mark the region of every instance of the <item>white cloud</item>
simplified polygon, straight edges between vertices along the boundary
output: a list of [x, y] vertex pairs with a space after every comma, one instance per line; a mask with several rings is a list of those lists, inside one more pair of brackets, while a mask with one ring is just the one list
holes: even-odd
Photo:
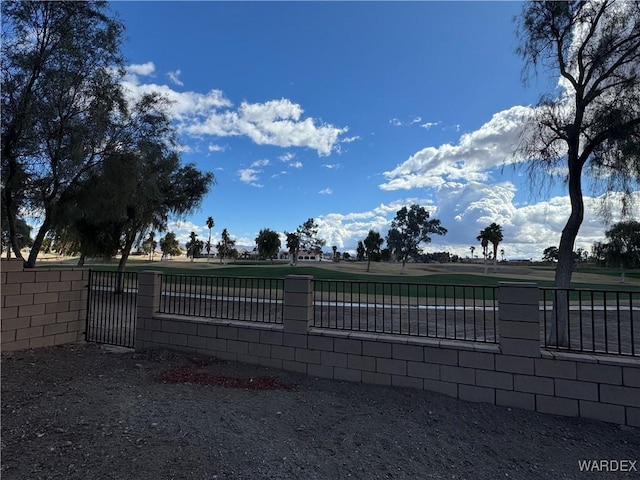
[[339, 136], [347, 131], [347, 128], [340, 128], [327, 124], [316, 125], [315, 119], [309, 117], [301, 119], [303, 111], [301, 107], [287, 99], [269, 101], [262, 103], [253, 103], [243, 102], [236, 111], [211, 112], [207, 119], [190, 125], [184, 130], [188, 133], [196, 135], [237, 136], [247, 136], [255, 143], [259, 145], [273, 145], [285, 148], [290, 147], [305, 147], [313, 149], [321, 156], [326, 156], [336, 149], [339, 142]]
[[353, 136], [351, 137], [347, 137], [341, 140], [341, 143], [351, 143], [358, 140], [362, 140], [360, 136]]
[[[327, 241], [327, 245], [335, 245], [342, 249], [355, 250], [358, 241], [364, 239], [371, 228], [385, 237], [396, 212], [404, 206], [415, 204], [423, 206], [449, 230], [444, 237], [435, 236], [426, 248], [428, 252], [445, 251], [465, 257], [469, 255], [469, 247], [473, 245], [478, 253], [481, 249], [475, 238], [481, 230], [494, 221], [503, 227], [504, 240], [500, 245], [508, 259], [529, 259], [540, 260], [544, 249], [559, 244], [560, 233], [566, 223], [570, 202], [568, 196], [560, 196], [527, 205], [514, 204], [515, 188], [509, 181], [493, 185], [473, 182], [466, 185], [451, 183], [439, 190], [434, 200], [415, 198], [399, 199], [387, 204], [381, 204], [369, 211], [346, 213], [331, 213], [316, 217], [319, 228], [319, 235]], [[597, 213], [602, 198], [585, 197], [585, 204], [587, 208], [575, 247], [589, 250], [593, 242], [604, 240], [604, 232], [607, 227]], [[640, 192], [635, 192], [635, 201], [640, 203]], [[614, 223], [622, 219], [616, 216], [610, 220]]]
[[225, 151], [227, 147], [226, 146], [222, 146], [215, 144], [209, 144], [208, 149], [209, 152], [221, 152]]
[[334, 164], [324, 164], [322, 165], [323, 167], [331, 170], [332, 169], [340, 169], [341, 167], [342, 166], [338, 163]]
[[205, 94], [191, 91], [177, 92], [167, 85], [161, 85], [150, 83], [142, 83], [139, 76], [153, 74], [155, 67], [152, 62], [140, 65], [131, 65], [122, 83], [131, 98], [140, 98], [143, 94], [154, 92], [163, 95], [170, 101], [169, 114], [175, 119], [180, 133], [196, 137], [212, 136], [216, 137], [239, 136], [247, 137], [259, 145], [272, 145], [285, 148], [292, 147], [308, 148], [316, 151], [319, 156], [327, 156], [338, 150], [342, 135], [348, 131], [348, 127], [339, 127], [318, 121], [312, 117], [303, 117], [304, 111], [301, 106], [285, 98], [258, 103], [242, 102], [236, 109], [222, 91], [214, 89]]
[[[197, 225], [192, 222], [186, 221], [169, 221], [167, 231], [173, 232], [180, 243], [181, 247], [185, 248], [185, 244], [189, 241], [190, 232], [195, 232], [198, 236], [198, 238], [206, 240], [208, 236], [208, 230], [206, 226], [202, 225]], [[162, 237], [167, 233], [163, 232], [155, 236], [160, 238]]]
[[149, 76], [154, 74], [155, 70], [155, 66], [153, 62], [147, 62], [143, 64], [132, 64], [126, 67], [126, 69], [129, 74], [136, 75]]
[[389, 120], [389, 123], [393, 126], [402, 126], [403, 124], [400, 120], [396, 118], [393, 118]]
[[278, 157], [281, 161], [286, 163], [289, 162], [295, 158], [295, 154], [291, 153], [292, 152], [288, 152]]
[[384, 190], [391, 190], [433, 187], [439, 187], [450, 181], [486, 181], [488, 177], [487, 169], [500, 165], [514, 162], [513, 152], [518, 143], [524, 116], [530, 113], [530, 107], [517, 106], [495, 114], [492, 119], [473, 132], [462, 135], [457, 145], [445, 144], [438, 147], [427, 147], [417, 152], [394, 169], [383, 173], [387, 181], [379, 186]]
[[326, 188], [321, 190], [317, 193], [324, 195], [331, 195], [333, 192], [334, 191], [330, 188]]
[[252, 168], [261, 167], [267, 166], [270, 163], [268, 159], [262, 159], [254, 162], [251, 165]]
[[436, 121], [438, 122], [427, 122], [422, 124], [421, 127], [426, 129], [428, 130], [435, 126], [437, 126], [441, 124], [441, 121]]
[[179, 86], [184, 86], [184, 84], [179, 78], [181, 74], [181, 70], [177, 70], [172, 72], [171, 71], [167, 73], [167, 75], [171, 81], [175, 84]]
[[303, 164], [301, 162], [297, 161], [292, 163], [291, 162], [290, 166], [297, 169], [302, 168]]
[[262, 172], [256, 169], [250, 168], [245, 169], [241, 169], [237, 171], [240, 181], [249, 185], [260, 188], [264, 185], [257, 183], [259, 179], [258, 174]]

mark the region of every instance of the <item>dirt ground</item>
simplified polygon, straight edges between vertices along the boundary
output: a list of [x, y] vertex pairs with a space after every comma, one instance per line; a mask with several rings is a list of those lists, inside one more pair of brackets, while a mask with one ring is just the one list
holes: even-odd
[[1, 474], [3, 479], [416, 479], [491, 479], [638, 478], [638, 472], [593, 475], [579, 472], [579, 460], [630, 460], [640, 462], [640, 430], [588, 420], [551, 416], [491, 405], [467, 403], [429, 392], [326, 380], [237, 363], [165, 352], [142, 353], [87, 344], [70, 345], [2, 355], [2, 405]]

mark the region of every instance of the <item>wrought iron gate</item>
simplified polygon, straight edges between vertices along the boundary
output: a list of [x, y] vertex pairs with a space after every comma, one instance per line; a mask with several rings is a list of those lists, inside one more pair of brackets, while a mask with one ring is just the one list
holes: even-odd
[[88, 290], [86, 341], [132, 348], [134, 347], [136, 319], [138, 277], [137, 272], [130, 272], [102, 271], [90, 270]]

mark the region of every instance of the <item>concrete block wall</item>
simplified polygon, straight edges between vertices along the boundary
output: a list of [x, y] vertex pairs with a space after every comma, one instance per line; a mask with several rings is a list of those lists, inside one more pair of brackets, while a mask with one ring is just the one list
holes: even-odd
[[285, 281], [284, 322], [280, 325], [163, 315], [156, 313], [160, 288], [159, 275], [152, 272], [142, 272], [139, 281], [147, 295], [138, 297], [138, 317], [136, 335], [136, 349], [162, 348], [208, 355], [223, 359], [256, 364], [332, 379], [421, 389], [436, 392], [467, 401], [482, 402], [565, 416], [577, 416], [640, 427], [640, 359], [541, 351], [538, 321], [538, 290], [536, 285], [502, 283], [499, 294], [499, 343], [492, 344], [312, 328], [313, 308], [312, 279], [304, 276], [287, 277]]
[[0, 287], [1, 305], [0, 326], [1, 350], [4, 352], [55, 345], [83, 340], [86, 322], [88, 270], [80, 269], [56, 269], [50, 268], [24, 269], [22, 260], [9, 260], [3, 259], [0, 264]]

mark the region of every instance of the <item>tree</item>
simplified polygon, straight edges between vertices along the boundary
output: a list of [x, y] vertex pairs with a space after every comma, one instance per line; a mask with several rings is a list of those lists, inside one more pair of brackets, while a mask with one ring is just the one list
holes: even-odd
[[224, 258], [234, 258], [237, 256], [237, 252], [234, 248], [236, 241], [230, 237], [228, 230], [226, 228], [222, 230], [221, 239], [217, 246], [218, 253], [220, 257], [220, 263], [223, 263]]
[[158, 243], [155, 239], [155, 234], [152, 230], [148, 235], [147, 240], [146, 238], [142, 244], [142, 249], [143, 253], [149, 256], [149, 261], [153, 260], [153, 259]]
[[[631, 194], [637, 187], [640, 177], [640, 74], [638, 67], [640, 60], [640, 3], [609, 0], [596, 2], [528, 2], [518, 20], [521, 45], [518, 52], [532, 69], [540, 68], [560, 77], [562, 90], [556, 95], [543, 95], [526, 125], [518, 152], [525, 159], [531, 161], [531, 179], [540, 173], [542, 178], [554, 172], [566, 171], [565, 180], [572, 208], [560, 239], [554, 285], [562, 290], [570, 288], [574, 261], [573, 254], [574, 244], [584, 217], [582, 176], [584, 172], [607, 192], [621, 192], [623, 214], [629, 211]], [[563, 304], [555, 304], [556, 322], [552, 323], [549, 341], [568, 346], [568, 320], [566, 298], [560, 294]]]
[[83, 181], [78, 181], [69, 199], [62, 205], [58, 205], [58, 214], [52, 222], [52, 229], [74, 232], [82, 245], [92, 245], [95, 231], [104, 231], [110, 234], [100, 245], [94, 245], [96, 252], [103, 248], [106, 254], [111, 252], [115, 243], [121, 255], [117, 271], [123, 272], [133, 245], [140, 242], [150, 230], [165, 231], [170, 217], [184, 215], [197, 209], [215, 179], [211, 173], [200, 172], [193, 164], [182, 165], [174, 142], [175, 132], [165, 111], [165, 100], [155, 95], [147, 95], [133, 105], [127, 115], [127, 125], [135, 131], [128, 135], [131, 146], [122, 145], [118, 152], [106, 156]]
[[259, 255], [270, 260], [273, 265], [273, 258], [277, 256], [281, 246], [281, 241], [278, 233], [267, 228], [261, 229], [256, 238], [255, 239]]
[[285, 232], [286, 238], [286, 245], [289, 252], [290, 258], [290, 264], [294, 266], [297, 265], [297, 258], [300, 247], [300, 240], [299, 235], [295, 232]]
[[336, 246], [335, 245], [331, 247], [332, 251], [332, 261], [335, 262], [339, 262], [340, 260], [340, 256]]
[[505, 252], [504, 248], [500, 250], [501, 260], [503, 263], [505, 260]]
[[292, 265], [297, 265], [298, 252], [301, 250], [306, 250], [312, 252], [320, 253], [322, 248], [325, 244], [325, 241], [318, 236], [318, 226], [313, 218], [310, 218], [297, 228], [296, 232], [284, 232], [287, 239], [287, 247], [292, 258]]
[[191, 258], [192, 263], [195, 258], [200, 256], [203, 248], [203, 242], [197, 238], [198, 236], [193, 230], [190, 234], [189, 239], [185, 246], [187, 251], [187, 256]]
[[396, 255], [396, 258], [402, 260], [402, 271], [404, 272], [405, 265], [407, 260], [410, 256], [414, 256], [422, 252], [419, 247], [421, 243], [430, 243], [432, 234], [441, 235], [447, 234], [447, 229], [441, 226], [439, 220], [435, 219], [429, 219], [429, 212], [423, 207], [416, 205], [411, 205], [408, 210], [406, 206], [396, 212], [396, 216], [392, 222], [387, 237], [387, 243]]
[[621, 282], [625, 282], [625, 269], [640, 268], [640, 222], [631, 220], [617, 223], [604, 233], [608, 242], [603, 245], [603, 252], [606, 265], [619, 266], [621, 270]]
[[209, 216], [206, 221], [206, 225], [209, 230], [209, 233], [208, 240], [205, 245], [205, 249], [207, 253], [207, 263], [209, 263], [211, 248], [212, 248], [211, 239], [211, 233], [212, 229], [215, 225], [215, 222], [212, 216]]
[[100, 162], [104, 153], [123, 143], [114, 129], [110, 118], [124, 105], [119, 79], [123, 72], [119, 48], [123, 24], [107, 16], [107, 2], [60, 2], [3, 2], [2, 80], [1, 137], [2, 159], [3, 207], [6, 211], [9, 240], [17, 257], [22, 258], [18, 248], [16, 220], [19, 210], [26, 207], [42, 212], [42, 223], [34, 239], [27, 266], [34, 266], [40, 248], [59, 211], [70, 198], [76, 183]]
[[487, 272], [487, 259], [488, 257], [489, 233], [486, 228], [481, 230], [479, 235], [475, 238], [480, 242], [483, 249], [483, 254], [484, 274], [488, 273]]
[[472, 260], [474, 258], [475, 246], [470, 246], [470, 251]]
[[543, 253], [542, 260], [546, 262], [554, 262], [558, 260], [558, 248], [555, 246], [551, 246], [545, 249], [544, 249]]
[[356, 252], [357, 256], [357, 261], [364, 261], [366, 253], [366, 249], [363, 242], [362, 241], [358, 241]]
[[492, 258], [493, 258], [494, 273], [498, 272], [497, 271], [497, 267], [498, 249], [499, 243], [503, 240], [503, 236], [502, 227], [494, 222], [485, 229], [485, 233], [488, 241], [492, 244], [493, 250]]
[[163, 254], [163, 258], [173, 256], [180, 255], [181, 251], [178, 240], [173, 232], [168, 232], [164, 237], [160, 239], [159, 244], [161, 250]]
[[380, 253], [380, 249], [384, 241], [380, 234], [374, 230], [370, 230], [367, 237], [365, 238], [364, 243], [367, 259], [367, 272], [371, 271], [370, 270], [370, 264], [372, 259], [379, 259]]

